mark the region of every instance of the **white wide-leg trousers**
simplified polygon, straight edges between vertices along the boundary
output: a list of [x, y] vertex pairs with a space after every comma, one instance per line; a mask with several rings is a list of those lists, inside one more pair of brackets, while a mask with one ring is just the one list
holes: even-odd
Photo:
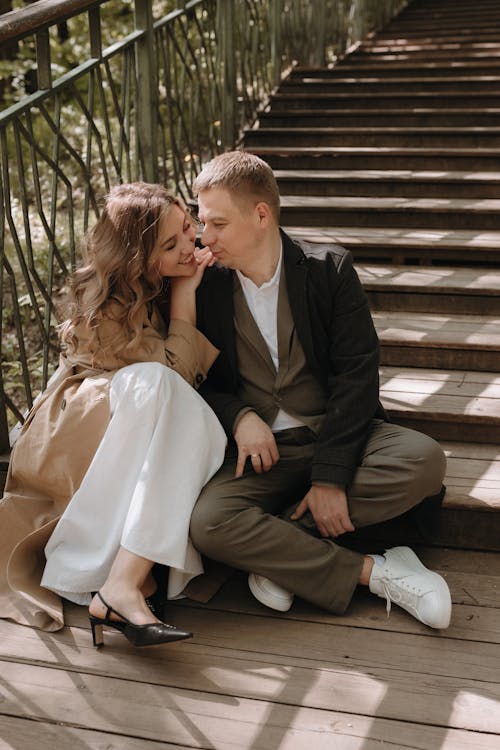
[[90, 600], [89, 592], [98, 590], [106, 579], [113, 561], [120, 546], [142, 557], [169, 566], [168, 597], [172, 598], [180, 593], [189, 580], [203, 571], [200, 557], [189, 539], [189, 527], [191, 512], [202, 488], [222, 464], [227, 438], [214, 413], [197, 392], [173, 370], [157, 363], [138, 363], [119, 370], [112, 379], [110, 395], [111, 419], [99, 447], [79, 489], [72, 498], [49, 540], [45, 550], [47, 559], [42, 585], [79, 604], [87, 604]]

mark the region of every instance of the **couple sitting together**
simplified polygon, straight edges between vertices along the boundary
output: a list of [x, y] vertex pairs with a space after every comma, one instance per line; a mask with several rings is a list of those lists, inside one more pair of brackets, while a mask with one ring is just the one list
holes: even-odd
[[[83, 262], [71, 280], [72, 302], [61, 328], [62, 355], [59, 368], [29, 413], [12, 453], [4, 498], [0, 506], [0, 617], [52, 631], [64, 626], [61, 597], [88, 606], [95, 646], [103, 644], [103, 625], [119, 630], [136, 646], [180, 640], [192, 634], [163, 622], [154, 597], [179, 597], [190, 580], [203, 572], [201, 554], [248, 572], [250, 590], [264, 605], [286, 612], [296, 595], [334, 613], [344, 613], [358, 584], [402, 607], [430, 628], [448, 627], [452, 603], [445, 579], [426, 568], [408, 546], [389, 549], [383, 554], [364, 555], [336, 541], [353, 530], [400, 516], [441, 491], [446, 459], [439, 445], [427, 436], [388, 422], [379, 401], [379, 348], [367, 301], [348, 252], [338, 245], [297, 243], [279, 228], [279, 192], [271, 167], [253, 155], [241, 151], [221, 154], [206, 165], [196, 180], [202, 248], [195, 248], [196, 225], [183, 203], [160, 186], [134, 182], [111, 189], [98, 222], [83, 240]], [[168, 582], [152, 572], [155, 562], [168, 568]]]

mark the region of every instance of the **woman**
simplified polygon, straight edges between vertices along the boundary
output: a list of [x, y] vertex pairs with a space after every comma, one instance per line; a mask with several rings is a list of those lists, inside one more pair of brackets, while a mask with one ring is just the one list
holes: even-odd
[[[212, 411], [191, 386], [201, 384], [218, 352], [195, 328], [195, 293], [207, 265], [213, 262], [209, 249], [194, 252], [195, 227], [184, 206], [161, 186], [136, 183], [115, 187], [107, 198], [103, 213], [83, 243], [83, 264], [72, 277], [72, 304], [69, 317], [61, 327], [62, 354], [60, 366], [28, 416], [12, 453], [4, 498], [0, 506], [0, 616], [51, 631], [64, 626], [60, 596], [88, 605], [95, 645], [102, 645], [102, 625], [120, 630], [136, 646], [182, 639], [192, 635], [157, 620], [145, 599], [156, 589], [151, 567], [156, 562], [169, 567], [168, 597], [178, 596], [190, 578], [202, 572], [201, 560], [188, 539], [190, 513], [200, 490], [222, 463], [226, 436]], [[162, 300], [171, 315], [167, 330], [154, 300]]]

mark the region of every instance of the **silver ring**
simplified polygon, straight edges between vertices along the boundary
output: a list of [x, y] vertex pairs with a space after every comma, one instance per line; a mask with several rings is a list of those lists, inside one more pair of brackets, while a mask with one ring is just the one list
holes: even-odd
[[251, 456], [252, 458], [259, 457], [259, 454], [251, 454]]

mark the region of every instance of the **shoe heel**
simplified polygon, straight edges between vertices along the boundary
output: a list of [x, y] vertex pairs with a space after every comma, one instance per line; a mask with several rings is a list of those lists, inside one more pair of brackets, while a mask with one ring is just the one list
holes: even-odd
[[103, 632], [103, 626], [93, 618], [89, 617], [92, 632], [93, 644], [95, 648], [100, 648], [104, 645]]

